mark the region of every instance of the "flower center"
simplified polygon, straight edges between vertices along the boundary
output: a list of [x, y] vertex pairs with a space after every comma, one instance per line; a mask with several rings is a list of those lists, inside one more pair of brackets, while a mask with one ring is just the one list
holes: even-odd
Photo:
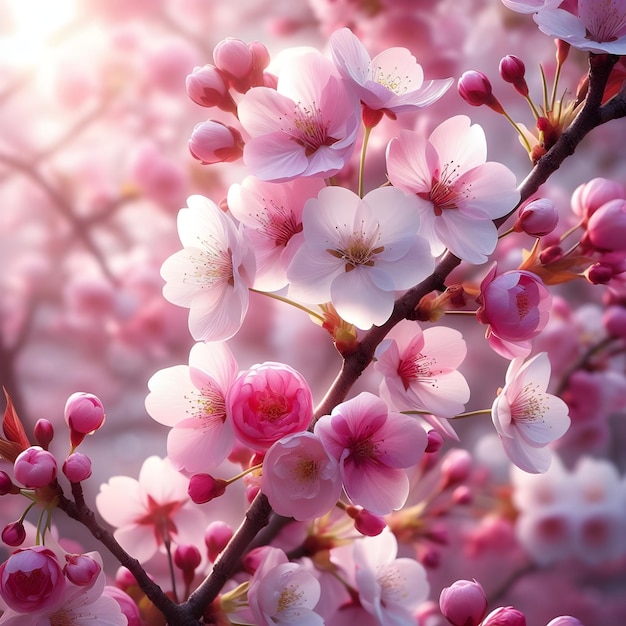
[[543, 421], [543, 418], [548, 409], [547, 399], [548, 395], [539, 390], [539, 385], [532, 383], [528, 383], [523, 388], [516, 398], [511, 408], [511, 413], [513, 421], [526, 422], [532, 422]]
[[276, 393], [271, 394], [260, 398], [257, 407], [258, 412], [262, 415], [265, 420], [272, 422], [279, 420], [284, 416], [290, 412], [290, 406], [288, 400], [284, 395]]
[[265, 209], [263, 212], [256, 215], [256, 219], [260, 222], [261, 226], [257, 231], [273, 242], [278, 247], [285, 247], [293, 235], [303, 231], [302, 223], [297, 221], [293, 213], [282, 206], [278, 206], [274, 201], [270, 201], [271, 209]]
[[334, 249], [327, 249], [328, 253], [337, 258], [345, 261], [345, 271], [348, 272], [361, 265], [372, 267], [375, 263], [374, 256], [384, 251], [384, 246], [376, 246], [380, 237], [380, 228], [377, 224], [374, 232], [370, 234], [365, 233], [363, 227], [360, 232], [354, 231], [340, 243], [338, 247]]
[[295, 585], [289, 585], [282, 590], [278, 599], [277, 606], [277, 613], [280, 614], [293, 606], [299, 604], [301, 599], [304, 595], [303, 591], [299, 591]]
[[189, 409], [185, 412], [191, 415], [191, 417], [202, 420], [209, 420], [212, 418], [219, 418], [223, 423], [226, 418], [226, 408], [225, 399], [222, 393], [211, 386], [207, 386], [198, 392], [193, 392], [189, 395], [185, 395], [184, 398], [189, 404]]
[[298, 482], [303, 483], [311, 483], [315, 481], [319, 474], [319, 469], [318, 462], [312, 458], [301, 458], [298, 462], [294, 469], [294, 475]]
[[364, 440], [353, 440], [348, 447], [350, 449], [350, 453], [347, 458], [356, 465], [359, 466], [375, 459], [376, 457], [377, 445], [369, 439]]
[[65, 609], [60, 609], [52, 614], [49, 618], [51, 626], [72, 626], [76, 623], [67, 612]]
[[329, 122], [323, 120], [321, 110], [313, 103], [310, 107], [297, 102], [295, 106], [294, 113], [290, 120], [292, 125], [284, 131], [291, 135], [292, 139], [304, 147], [306, 157], [310, 156], [316, 152], [321, 146], [329, 146], [333, 144], [338, 140], [328, 135]]
[[434, 378], [436, 361], [435, 359], [429, 358], [421, 353], [406, 359], [401, 359], [397, 370], [406, 391], [410, 387], [411, 383], [428, 383], [433, 386], [437, 386], [437, 380]]
[[418, 193], [418, 197], [432, 202], [433, 206], [433, 210], [436, 216], [441, 216], [444, 210], [457, 209], [459, 205], [460, 200], [471, 198], [471, 183], [459, 183], [458, 179], [460, 175], [459, 169], [459, 165], [455, 165], [453, 159], [450, 162], [445, 164], [441, 170], [437, 169], [434, 173], [432, 178], [430, 191]]
[[403, 77], [399, 75], [397, 66], [390, 72], [385, 70], [380, 66], [370, 66], [369, 71], [369, 75], [373, 81], [379, 84], [398, 95], [407, 92], [412, 81], [407, 75]]
[[194, 267], [193, 273], [187, 272], [184, 274], [183, 281], [187, 283], [194, 283], [201, 288], [205, 287], [210, 288], [222, 287], [227, 284], [233, 287], [234, 283], [234, 275], [232, 259], [232, 254], [230, 249], [225, 250], [214, 242], [205, 239], [199, 241], [203, 247], [191, 250], [188, 257], [190, 262]]

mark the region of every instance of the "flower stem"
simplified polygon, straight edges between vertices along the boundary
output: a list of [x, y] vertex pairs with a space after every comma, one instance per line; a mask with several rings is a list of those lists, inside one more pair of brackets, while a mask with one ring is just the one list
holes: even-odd
[[273, 293], [261, 291], [253, 288], [249, 288], [250, 291], [266, 296], [290, 305], [303, 311], [323, 323], [324, 319], [322, 315], [308, 308], [285, 297]]
[[478, 410], [461, 413], [449, 419], [459, 419], [476, 416], [476, 415], [491, 414], [491, 409], [484, 409], [482, 410]]
[[359, 174], [358, 191], [359, 197], [363, 198], [364, 192], [364, 173], [365, 157], [368, 143], [372, 128], [368, 126], [364, 126], [364, 133], [359, 165]]
[[176, 586], [176, 580], [171, 549], [171, 543], [169, 539], [164, 540], [164, 545], [166, 550], [168, 565], [172, 586], [172, 594], [174, 602], [178, 603], [177, 591]]

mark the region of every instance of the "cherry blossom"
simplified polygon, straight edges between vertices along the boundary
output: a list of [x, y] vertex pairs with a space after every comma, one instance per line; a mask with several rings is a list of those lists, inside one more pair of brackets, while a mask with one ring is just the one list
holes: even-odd
[[548, 470], [551, 460], [551, 453], [546, 446], [563, 435], [569, 427], [570, 423], [567, 405], [558, 397], [546, 392], [550, 376], [550, 362], [546, 353], [542, 352], [525, 362], [522, 357], [515, 358], [510, 364], [507, 370], [504, 387], [494, 401], [492, 408], [492, 419], [508, 457], [517, 466], [530, 473], [541, 473]]
[[409, 489], [409, 481], [405, 470], [417, 464], [423, 455], [427, 440], [425, 431], [413, 418], [397, 413], [389, 413], [384, 401], [368, 392], [362, 392], [357, 396], [340, 404], [315, 424], [314, 431], [321, 439], [328, 453], [338, 461], [344, 488], [349, 498], [356, 504], [377, 515], [384, 515], [402, 506], [406, 500]]
[[261, 488], [267, 497], [274, 511], [281, 515], [294, 518], [301, 521], [308, 520], [324, 515], [337, 503], [341, 493], [341, 479], [337, 461], [328, 455], [319, 438], [309, 431], [286, 436], [275, 442], [264, 457]]
[[278, 291], [288, 284], [286, 273], [287, 268], [297, 250], [304, 240], [302, 221], [302, 212], [305, 201], [316, 196], [324, 186], [323, 180], [314, 178], [301, 178], [285, 183], [271, 183], [262, 181], [253, 176], [247, 176], [241, 184], [232, 184], [228, 192], [228, 206], [231, 212], [245, 227], [244, 232], [254, 251], [256, 259], [256, 276], [254, 282], [254, 288], [264, 291]]
[[138, 480], [125, 476], [114, 476], [101, 486], [96, 498], [96, 507], [105, 521], [116, 528], [114, 535], [118, 542], [135, 558], [141, 562], [145, 562], [167, 543], [197, 544], [201, 539], [206, 522], [203, 513], [190, 502], [187, 492], [188, 482], [186, 478], [174, 470], [168, 459], [151, 456], [146, 459], [142, 465]]
[[247, 92], [238, 105], [239, 120], [250, 137], [246, 142], [243, 155], [244, 162], [254, 175], [262, 179], [278, 182], [290, 180], [299, 176], [329, 177], [339, 172], [344, 166], [352, 153], [359, 128], [358, 101], [347, 92], [332, 62], [316, 51], [296, 54], [283, 67], [279, 76], [276, 90], [266, 87], [255, 87]]
[[229, 339], [238, 331], [246, 314], [249, 301], [249, 289], [254, 279], [254, 255], [231, 218], [222, 211], [211, 200], [195, 194], [188, 199], [188, 207], [180, 210], [178, 214], [178, 232], [184, 249], [167, 258], [161, 269], [161, 274], [166, 282], [162, 292], [165, 298], [176, 305], [189, 308], [189, 330], [195, 340], [218, 341]]
[[542, 9], [546, 9], [558, 6], [562, 0], [527, 0], [523, 1], [519, 0], [502, 0], [503, 4], [513, 11], [524, 13], [535, 13]]
[[168, 457], [175, 469], [190, 474], [207, 471], [216, 467], [226, 459], [234, 444], [234, 435], [231, 421], [226, 414], [226, 396], [238, 373], [238, 365], [228, 345], [222, 342], [210, 343], [197, 343], [191, 348], [188, 366], [179, 365], [160, 370], [153, 375], [148, 382], [150, 392], [145, 399], [146, 409], [151, 417], [160, 423], [172, 427], [168, 435], [167, 446]]
[[430, 105], [441, 97], [453, 83], [452, 79], [425, 81], [422, 68], [408, 49], [397, 47], [387, 49], [371, 59], [366, 49], [356, 36], [347, 27], [334, 32], [330, 38], [330, 45], [333, 59], [341, 75], [347, 79], [364, 105], [373, 110], [382, 110], [394, 114], [403, 112]]
[[415, 622], [414, 614], [418, 606], [428, 598], [429, 585], [424, 567], [413, 558], [396, 558], [398, 547], [396, 538], [388, 528], [375, 537], [367, 537], [357, 540], [354, 545], [354, 560], [356, 568], [356, 584], [359, 594], [359, 600], [364, 609], [374, 615], [382, 626], [398, 626]]
[[328, 187], [321, 190], [317, 198], [309, 200], [304, 206], [303, 221], [305, 242], [295, 255], [287, 273], [290, 284], [290, 297], [307, 302], [322, 303], [331, 300], [340, 316], [359, 328], [366, 329], [384, 323], [391, 315], [396, 290], [408, 289], [428, 275], [434, 265], [427, 243], [417, 232], [419, 225], [414, 198], [395, 188], [385, 187], [371, 191], [362, 198], [348, 189], [337, 187]]
[[542, 32], [549, 36], [563, 40], [574, 48], [598, 54], [607, 53], [617, 55], [626, 54], [626, 4], [621, 0], [577, 0], [577, 15], [563, 8], [546, 7], [535, 14], [533, 18]]
[[495, 248], [497, 241], [497, 230], [492, 220], [510, 212], [520, 198], [515, 186], [515, 176], [506, 166], [495, 162], [486, 162], [486, 141], [483, 129], [477, 124], [471, 125], [470, 118], [460, 115], [444, 121], [425, 139], [418, 132], [403, 130], [389, 144], [387, 150], [387, 166], [389, 178], [392, 184], [416, 196], [421, 223], [420, 231], [430, 242], [432, 254], [438, 256], [447, 248], [460, 259], [476, 264], [484, 263]]

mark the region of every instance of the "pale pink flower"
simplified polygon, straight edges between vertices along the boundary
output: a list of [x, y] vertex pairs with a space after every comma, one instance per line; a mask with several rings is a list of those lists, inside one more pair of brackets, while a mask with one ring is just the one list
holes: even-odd
[[427, 599], [429, 592], [429, 585], [424, 567], [413, 558], [396, 558], [398, 547], [396, 538], [388, 528], [375, 537], [365, 537], [356, 541], [354, 545], [354, 560], [356, 568], [356, 586], [359, 593], [359, 600], [364, 609], [376, 617], [380, 626], [397, 626], [415, 623], [415, 612], [420, 604]]
[[384, 323], [391, 315], [396, 291], [410, 288], [428, 275], [434, 267], [434, 260], [429, 252], [427, 242], [418, 233], [419, 223], [414, 198], [393, 187], [383, 187], [369, 192], [363, 199], [348, 189], [333, 186], [322, 189], [317, 198], [309, 200], [304, 207], [303, 220], [305, 243], [296, 253], [287, 273], [290, 284], [290, 296], [307, 302], [322, 303], [331, 300], [340, 316], [345, 320], [363, 329]]
[[315, 425], [314, 431], [321, 439], [328, 453], [339, 462], [343, 485], [347, 495], [353, 502], [378, 515], [384, 515], [403, 506], [409, 493], [409, 481], [405, 470], [416, 465], [423, 456], [427, 441], [426, 433], [414, 418], [397, 413], [389, 413], [385, 402], [369, 392], [363, 392], [354, 398], [338, 405], [330, 414], [322, 417]]
[[201, 541], [206, 522], [204, 514], [192, 504], [187, 494], [188, 480], [171, 466], [169, 460], [151, 456], [145, 460], [141, 468], [138, 480], [125, 476], [112, 476], [107, 483], [102, 484], [96, 499], [96, 507], [105, 521], [116, 528], [114, 535], [118, 542], [135, 558], [141, 562], [147, 561], [167, 542], [187, 544], [195, 544]]
[[408, 49], [399, 47], [390, 48], [380, 53], [371, 59], [366, 49], [357, 37], [347, 28], [343, 28], [331, 34], [330, 45], [333, 59], [341, 75], [347, 79], [362, 103], [372, 110], [382, 110], [395, 114], [430, 105], [441, 97], [453, 83], [453, 79], [424, 81], [424, 76], [422, 68]]
[[256, 365], [240, 374], [231, 387], [227, 397], [227, 412], [231, 417], [237, 439], [254, 450], [266, 450], [274, 443], [286, 435], [304, 431], [308, 428], [313, 417], [312, 396], [308, 383], [300, 373], [285, 364], [274, 362], [266, 362]]
[[310, 520], [323, 515], [335, 506], [341, 494], [341, 479], [337, 461], [328, 455], [320, 439], [309, 431], [285, 436], [271, 446], [264, 458], [261, 489], [267, 497], [273, 510], [280, 515], [294, 518], [300, 521]]
[[238, 365], [226, 342], [194, 344], [189, 355], [189, 366], [179, 365], [158, 371], [147, 381], [150, 391], [145, 401], [146, 409], [152, 418], [158, 422], [171, 427], [167, 441], [168, 456], [174, 468], [187, 474], [205, 472], [215, 468], [226, 459], [234, 445], [234, 434], [231, 421], [227, 416], [225, 398], [238, 372]]
[[292, 624], [298, 626], [323, 626], [324, 622], [321, 616], [313, 611], [320, 598], [321, 591], [320, 584], [314, 576], [297, 563], [289, 562], [283, 552], [275, 548], [268, 548], [265, 552], [261, 564], [252, 577], [248, 591], [249, 608], [256, 626], [277, 626]]
[[527, 0], [523, 1], [519, 0], [502, 0], [503, 4], [511, 10], [522, 13], [535, 13], [540, 10], [558, 6], [562, 0]]
[[256, 276], [254, 282], [254, 288], [264, 291], [278, 291], [288, 284], [286, 273], [287, 268], [299, 246], [304, 242], [302, 219], [303, 206], [308, 199], [316, 197], [325, 184], [320, 178], [300, 178], [284, 183], [273, 183], [262, 181], [253, 176], [249, 176], [240, 184], [234, 184], [229, 188], [227, 201], [230, 212], [245, 226], [244, 234], [254, 250], [256, 261]]
[[517, 466], [530, 473], [541, 473], [548, 470], [551, 460], [551, 453], [546, 446], [563, 435], [569, 427], [570, 421], [567, 404], [557, 397], [546, 392], [550, 377], [550, 362], [546, 352], [541, 352], [525, 363], [522, 356], [512, 360], [507, 370], [504, 387], [494, 401], [492, 408], [492, 419], [508, 457]]
[[232, 219], [222, 211], [211, 200], [195, 194], [188, 199], [188, 207], [180, 210], [178, 216], [178, 230], [183, 249], [170, 256], [162, 265], [161, 274], [166, 282], [162, 292], [165, 298], [176, 305], [189, 308], [189, 329], [195, 340], [218, 341], [229, 339], [239, 330], [247, 311], [249, 300], [249, 289], [254, 279], [255, 264], [253, 252]]
[[497, 241], [497, 230], [492, 220], [508, 213], [519, 200], [514, 174], [504, 165], [494, 162], [486, 162], [486, 141], [483, 129], [478, 125], [471, 125], [470, 118], [460, 115], [442, 122], [426, 140], [420, 133], [404, 130], [389, 143], [387, 150], [387, 166], [389, 178], [393, 185], [415, 195], [418, 201], [418, 211], [421, 218], [420, 233], [430, 241], [432, 255], [438, 256], [447, 248], [460, 259], [476, 264], [484, 263], [495, 248]]
[[[377, 350], [374, 368], [384, 376], [380, 389], [381, 396], [395, 411], [422, 410], [443, 418], [449, 418], [463, 411], [471, 392], [463, 375], [457, 369], [466, 356], [467, 348], [460, 331], [445, 327], [432, 327], [423, 331], [415, 322], [406, 322], [396, 326]], [[446, 421], [433, 418], [433, 426], [444, 434], [458, 440], [453, 428]], [[425, 420], [430, 421], [428, 415], [424, 415]]]
[[247, 92], [238, 105], [239, 120], [249, 136], [244, 149], [244, 162], [258, 178], [277, 182], [290, 180], [300, 176], [330, 177], [342, 169], [352, 154], [359, 128], [358, 100], [349, 94], [333, 64], [316, 51], [292, 56], [279, 73], [277, 90], [266, 87], [255, 87]]
[[487, 324], [486, 337], [492, 349], [502, 356], [509, 359], [528, 356], [531, 352], [532, 344], [531, 340], [545, 328], [549, 320], [552, 306], [552, 296], [539, 277], [531, 272], [523, 270], [511, 270], [496, 276], [497, 267], [494, 265], [483, 280], [480, 287], [480, 294], [477, 300], [480, 306], [477, 312], [477, 318], [482, 324]]
[[626, 54], [626, 3], [622, 0], [578, 0], [577, 15], [562, 8], [556, 8], [546, 7], [535, 14], [533, 18], [542, 32], [547, 35], [564, 41], [573, 47], [582, 50], [598, 54], [606, 53], [617, 55]]

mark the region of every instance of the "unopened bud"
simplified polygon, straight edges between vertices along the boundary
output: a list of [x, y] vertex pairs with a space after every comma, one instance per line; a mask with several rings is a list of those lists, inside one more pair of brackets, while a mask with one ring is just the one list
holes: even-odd
[[65, 554], [66, 563], [63, 570], [67, 579], [75, 585], [88, 588], [92, 587], [96, 581], [101, 571], [101, 565], [91, 557], [85, 554]]
[[494, 610], [486, 617], [481, 626], [526, 626], [526, 619], [523, 613], [513, 607], [507, 606], [509, 607], [501, 607]]
[[218, 556], [224, 549], [232, 537], [233, 535], [233, 529], [225, 522], [218, 520], [210, 523], [205, 532], [205, 544], [207, 548], [208, 557], [211, 562], [215, 562]]
[[472, 467], [472, 459], [470, 453], [466, 450], [458, 448], [450, 451], [445, 458], [441, 467], [441, 472], [445, 487], [453, 486], [463, 482], [468, 478]]
[[31, 446], [18, 455], [14, 464], [14, 475], [17, 481], [26, 487], [34, 489], [43, 487], [49, 484], [56, 478], [57, 472], [57, 465], [55, 457], [49, 452], [38, 446]]
[[191, 155], [203, 164], [210, 164], [234, 161], [242, 157], [244, 143], [239, 131], [218, 121], [209, 120], [196, 125], [188, 142], [188, 147]]
[[376, 536], [380, 534], [387, 525], [383, 517], [374, 514], [360, 507], [350, 505], [346, 507], [346, 513], [354, 520], [356, 529], [362, 534], [366, 536]]
[[188, 489], [188, 494], [192, 501], [197, 504], [202, 504], [210, 501], [224, 494], [228, 483], [222, 479], [217, 479], [208, 474], [199, 473], [192, 476], [189, 482]]
[[34, 435], [38, 445], [40, 445], [44, 450], [48, 450], [49, 445], [53, 439], [54, 435], [54, 429], [52, 424], [49, 420], [41, 418], [37, 421], [34, 428]]
[[505, 113], [499, 102], [492, 93], [492, 87], [490, 82], [486, 75], [481, 72], [474, 70], [470, 70], [463, 73], [459, 79], [457, 85], [459, 95], [469, 104], [473, 106], [478, 106], [487, 105], [493, 110], [501, 114]]
[[15, 547], [22, 545], [26, 537], [26, 531], [24, 526], [21, 522], [17, 521], [6, 525], [2, 531], [1, 536], [2, 541], [8, 546]]
[[427, 453], [434, 453], [438, 452], [441, 448], [444, 441], [442, 435], [438, 432], [434, 430], [430, 430], [427, 434], [427, 443], [425, 451]]
[[518, 92], [524, 97], [528, 96], [529, 91], [528, 86], [525, 80], [525, 66], [522, 60], [513, 55], [507, 55], [501, 59], [499, 66], [500, 75], [503, 80], [513, 85]]
[[554, 204], [550, 199], [544, 198], [539, 198], [521, 207], [518, 212], [518, 218], [513, 227], [516, 232], [524, 232], [529, 235], [536, 237], [544, 236], [552, 232], [558, 224], [559, 217], [558, 212]]
[[486, 614], [488, 603], [486, 595], [481, 585], [475, 580], [458, 580], [449, 587], [444, 588], [441, 593], [439, 601], [441, 612], [452, 626], [478, 626]]
[[62, 470], [65, 476], [73, 483], [78, 483], [88, 479], [91, 475], [92, 471], [91, 459], [82, 453], [74, 452], [67, 457], [63, 465]]

